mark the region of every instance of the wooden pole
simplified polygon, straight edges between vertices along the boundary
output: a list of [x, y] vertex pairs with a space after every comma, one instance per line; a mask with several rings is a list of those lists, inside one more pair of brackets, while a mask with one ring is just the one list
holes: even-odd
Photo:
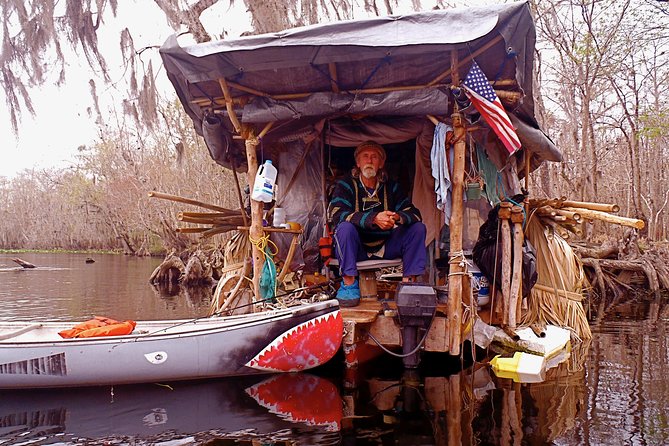
[[461, 374], [457, 373], [448, 378], [449, 393], [446, 422], [447, 422], [448, 442], [448, 446], [457, 446], [462, 445], [462, 421], [461, 417], [462, 407], [462, 392], [460, 382], [461, 378]]
[[524, 206], [526, 215], [529, 215], [530, 211], [529, 198], [529, 187], [530, 183], [529, 179], [530, 173], [530, 164], [531, 156], [528, 149], [526, 147], [524, 150], [524, 157], [525, 161], [524, 172], [525, 176], [524, 181], [524, 188], [527, 193], [526, 197], [524, 201]]
[[566, 200], [561, 202], [562, 206], [566, 207], [581, 208], [605, 212], [610, 212], [615, 213], [619, 212], [620, 208], [617, 204], [612, 204], [596, 203], [586, 202], [570, 201]]
[[624, 217], [607, 213], [601, 211], [578, 208], [565, 207], [564, 210], [576, 212], [583, 218], [591, 220], [600, 220], [609, 223], [632, 227], [638, 229], [643, 229], [645, 225], [644, 221], [639, 219]]
[[334, 62], [332, 62], [328, 64], [328, 68], [330, 76], [331, 86], [333, 92], [337, 93], [340, 91], [338, 85], [338, 79], [336, 65]]
[[241, 125], [236, 114], [234, 110], [234, 103], [231, 96], [229, 89], [228, 84], [225, 78], [219, 78], [219, 85], [223, 93], [225, 99], [226, 105], [226, 109], [228, 113], [228, 116], [234, 128], [237, 133], [241, 133]]
[[176, 202], [197, 206], [219, 212], [229, 212], [230, 210], [226, 208], [206, 203], [199, 201], [186, 198], [178, 196], [152, 191], [148, 193], [148, 197], [163, 199]]
[[[466, 132], [461, 114], [457, 111], [457, 105], [452, 116], [452, 124], [454, 131], [454, 157], [452, 183], [452, 212], [449, 223], [450, 231], [450, 246], [448, 287], [449, 293], [448, 305], [449, 335], [449, 354], [454, 355], [460, 355], [461, 333], [462, 292], [465, 269], [465, 260], [462, 246], [464, 177], [465, 163], [465, 152], [466, 148], [465, 137]], [[457, 50], [453, 50], [451, 54], [452, 71], [455, 85], [456, 85], [458, 69]]]
[[[467, 62], [470, 60], [472, 60], [482, 53], [486, 51], [499, 42], [503, 40], [502, 35], [497, 35], [487, 43], [472, 53], [468, 54], [461, 62]], [[434, 85], [450, 75], [451, 73], [455, 73], [452, 77], [452, 85], [459, 85], [459, 76], [457, 72], [453, 68], [453, 63], [450, 68], [441, 73], [427, 84], [429, 86]], [[457, 50], [452, 51], [456, 52]]]
[[505, 202], [500, 204], [500, 209], [498, 214], [501, 228], [502, 252], [502, 266], [500, 287], [502, 296], [502, 306], [503, 310], [502, 319], [504, 325], [508, 325], [509, 321], [510, 307], [510, 297], [511, 267], [512, 263], [511, 230], [509, 221], [511, 214], [511, 203]]
[[[248, 168], [248, 177], [249, 189], [252, 190], [258, 167], [256, 152], [256, 148], [259, 142], [257, 138], [251, 133], [245, 141], [246, 152]], [[250, 240], [258, 240], [265, 235], [262, 226], [263, 214], [263, 203], [255, 200], [251, 199], [251, 220], [249, 236]], [[259, 284], [264, 262], [264, 255], [255, 244], [252, 244], [253, 274], [253, 288], [255, 301], [259, 301], [263, 298], [260, 294]]]
[[508, 327], [515, 329], [519, 318], [520, 298], [522, 279], [523, 232], [522, 228], [523, 216], [521, 206], [513, 206], [511, 213], [511, 221], [513, 224], [513, 242], [512, 277], [510, 289], [509, 306], [509, 316]]

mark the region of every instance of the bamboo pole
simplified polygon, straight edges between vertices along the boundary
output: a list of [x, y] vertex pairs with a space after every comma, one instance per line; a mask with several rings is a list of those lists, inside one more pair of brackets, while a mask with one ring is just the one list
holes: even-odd
[[268, 122], [259, 134], [258, 133], [257, 139], [261, 139], [267, 134], [274, 124], [274, 123], [275, 122], [272, 121]]
[[[525, 173], [524, 184], [525, 190], [529, 195], [529, 189], [530, 183], [529, 179], [530, 173], [530, 165], [531, 157], [528, 149], [525, 147], [524, 154], [525, 165], [524, 168], [524, 175]], [[526, 196], [524, 200], [524, 206], [526, 215], [529, 215], [530, 211], [530, 206], [528, 197]]]
[[229, 212], [229, 209], [195, 200], [189, 199], [183, 197], [152, 191], [148, 193], [148, 197], [163, 199], [191, 205], [197, 206], [215, 211], [222, 212]]
[[328, 68], [331, 80], [331, 87], [333, 92], [338, 93], [340, 90], [337, 82], [338, 80], [336, 65], [334, 62], [332, 62], [328, 64]]
[[[498, 35], [492, 40], [464, 58], [460, 63], [465, 63], [475, 58], [502, 40], [502, 35]], [[450, 75], [453, 71], [453, 63], [451, 63], [451, 67], [440, 74], [426, 85], [430, 86], [434, 85]], [[457, 80], [457, 83], [454, 79], [451, 83], [456, 86], [459, 82], [459, 77]], [[456, 72], [453, 79], [459, 76]]]
[[233, 224], [236, 226], [242, 223], [242, 219], [241, 215], [230, 216], [220, 217], [193, 217], [181, 215], [181, 213], [177, 214], [177, 219], [184, 222], [188, 223], [203, 224], [224, 224], [228, 223]]
[[241, 218], [241, 214], [239, 210], [230, 210], [227, 212], [198, 212], [182, 211], [177, 214], [177, 216], [181, 215], [186, 217], [201, 218], [217, 218], [235, 216]]
[[[258, 164], [256, 154], [256, 148], [259, 143], [258, 139], [252, 133], [247, 136], [245, 142], [248, 170], [248, 177], [249, 189], [252, 190], [258, 168]], [[263, 215], [263, 203], [255, 200], [251, 199], [251, 221], [249, 231], [249, 240], [260, 240], [264, 235], [262, 224]], [[260, 289], [259, 285], [264, 263], [264, 255], [256, 245], [252, 243], [253, 275], [253, 283], [254, 301], [258, 301], [263, 298], [260, 294]]]
[[537, 207], [536, 210], [538, 215], [548, 217], [553, 217], [557, 215], [557, 210], [552, 207], [545, 205], [546, 206]]
[[[272, 227], [264, 227], [263, 230], [264, 232], [275, 233], [303, 234], [303, 229], [278, 228]], [[249, 227], [238, 226], [237, 229], [241, 231], [248, 231]]]
[[219, 84], [224, 96], [225, 100], [226, 109], [228, 113], [229, 118], [234, 128], [237, 133], [241, 133], [241, 125], [234, 110], [234, 105], [229, 89], [228, 84], [225, 78], [219, 78]]
[[227, 85], [238, 90], [252, 94], [256, 96], [265, 97], [270, 97], [272, 96], [268, 94], [259, 90], [248, 87], [231, 81], [227, 81]]
[[[464, 173], [465, 165], [465, 154], [466, 148], [465, 137], [466, 133], [462, 115], [457, 111], [457, 106], [452, 116], [452, 124], [454, 131], [454, 157], [452, 183], [452, 212], [449, 224], [450, 230], [450, 245], [448, 285], [449, 295], [448, 305], [449, 335], [449, 354], [459, 356], [461, 339], [462, 287], [465, 271], [464, 254], [462, 250], [463, 212]], [[453, 71], [457, 76], [457, 50], [453, 50], [451, 54], [451, 60]]]
[[234, 226], [229, 225], [231, 226], [216, 226], [211, 228], [206, 231], [202, 232], [201, 237], [204, 238], [212, 237], [212, 236], [227, 232], [234, 230]]
[[581, 221], [581, 217], [580, 213], [574, 210], [559, 209], [555, 209], [556, 213], [556, 215], [560, 215], [566, 217], [567, 220], [572, 220], [577, 223]]
[[593, 210], [598, 211], [615, 213], [619, 212], [620, 208], [617, 204], [609, 204], [586, 202], [572, 201], [564, 200], [560, 200], [562, 206], [567, 207], [580, 208]]
[[212, 228], [198, 227], [177, 227], [175, 232], [184, 233], [202, 233]]
[[581, 208], [577, 208], [565, 207], [564, 210], [576, 212], [583, 218], [591, 220], [598, 220], [619, 225], [631, 227], [638, 229], [644, 229], [645, 223], [643, 220], [615, 215], [600, 211]]
[[245, 208], [244, 210], [244, 202], [239, 181], [238, 175], [233, 160], [232, 168], [237, 194], [238, 199], [242, 216], [244, 226], [248, 226], [248, 221]]
[[511, 212], [511, 203], [503, 202], [500, 206], [498, 216], [500, 220], [502, 247], [502, 266], [500, 287], [502, 296], [502, 304], [503, 312], [502, 319], [504, 325], [508, 325], [510, 314], [510, 295], [512, 257], [511, 234], [511, 230], [509, 221]]
[[521, 301], [520, 297], [522, 284], [522, 267], [523, 245], [523, 234], [522, 225], [523, 219], [522, 208], [519, 206], [513, 206], [511, 216], [511, 221], [513, 224], [513, 244], [512, 277], [510, 289], [509, 310], [509, 327], [515, 329], [520, 318], [520, 307]]
[[583, 233], [582, 229], [578, 226], [569, 224], [562, 224], [563, 227], [568, 231], [574, 234], [579, 237], [583, 237]]
[[277, 283], [282, 283], [285, 277], [290, 269], [290, 264], [293, 258], [298, 244], [298, 240], [299, 234], [293, 234], [292, 240], [285, 258], [284, 264], [277, 278]]
[[[203, 98], [197, 98], [190, 101], [191, 104], [197, 105], [201, 107], [210, 107], [216, 105], [225, 106], [225, 99], [222, 95], [211, 99], [207, 97]], [[245, 105], [249, 100], [247, 96], [238, 97], [232, 98], [233, 104], [238, 105]]]

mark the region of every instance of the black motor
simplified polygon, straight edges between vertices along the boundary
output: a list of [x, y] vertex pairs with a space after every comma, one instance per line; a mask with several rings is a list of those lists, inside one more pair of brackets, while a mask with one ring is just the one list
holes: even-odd
[[419, 338], [424, 339], [436, 312], [437, 300], [437, 296], [436, 292], [432, 286], [421, 283], [410, 283], [402, 282], [397, 286], [396, 297], [397, 308], [402, 334], [402, 345], [403, 355], [408, 355], [403, 358], [404, 367], [411, 368], [417, 368], [420, 362], [420, 356], [418, 346]]

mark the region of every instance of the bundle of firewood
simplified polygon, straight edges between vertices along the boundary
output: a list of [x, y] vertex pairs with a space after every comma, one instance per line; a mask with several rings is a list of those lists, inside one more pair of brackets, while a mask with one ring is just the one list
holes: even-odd
[[580, 222], [598, 220], [606, 222], [640, 229], [644, 227], [644, 220], [613, 215], [619, 211], [619, 206], [615, 204], [608, 204], [585, 202], [572, 201], [563, 199], [530, 199], [529, 203], [530, 209], [536, 212], [536, 216], [546, 225], [550, 226], [563, 238], [568, 239], [571, 233], [579, 237], [583, 235]]
[[246, 217], [241, 209], [233, 210], [202, 202], [177, 196], [156, 192], [149, 192], [149, 197], [164, 199], [200, 207], [210, 210], [212, 212], [194, 212], [182, 211], [177, 214], [177, 219], [185, 223], [191, 223], [199, 226], [185, 226], [176, 228], [177, 232], [183, 233], [200, 234], [202, 238], [210, 237], [214, 235], [236, 230], [240, 226], [247, 226]]

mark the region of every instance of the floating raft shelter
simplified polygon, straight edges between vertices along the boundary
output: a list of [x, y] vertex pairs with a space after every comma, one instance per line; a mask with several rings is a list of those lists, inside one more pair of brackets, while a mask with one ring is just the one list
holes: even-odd
[[[308, 26], [275, 33], [185, 45], [176, 34], [168, 39], [160, 50], [168, 76], [197, 133], [203, 137], [213, 160], [235, 173], [245, 172], [252, 183], [261, 162], [270, 158], [279, 171], [274, 206], [284, 208], [287, 221], [299, 224], [299, 244], [275, 231], [271, 236], [280, 250], [274, 260], [286, 258], [291, 270], [331, 277], [327, 258], [319, 256], [319, 240], [330, 235], [326, 213], [329, 187], [352, 167], [354, 146], [371, 139], [383, 145], [388, 155], [386, 170], [408, 190], [426, 226], [430, 266], [426, 283], [402, 288], [406, 298], [401, 304], [397, 283], [385, 279], [358, 307], [342, 310], [347, 328], [344, 342], [348, 366], [367, 358], [370, 346], [396, 351], [401, 346], [409, 368], [417, 365], [419, 349], [461, 355], [463, 342], [477, 319], [512, 330], [535, 323], [563, 325], [546, 308], [575, 313], [572, 307], [580, 306], [581, 284], [576, 280], [557, 280], [554, 273], [541, 277], [542, 270], [553, 266], [548, 251], [537, 257], [543, 289], [530, 293], [521, 272], [522, 249], [531, 212], [521, 190], [528, 187], [528, 174], [546, 161], [561, 161], [561, 154], [537, 124], [534, 107], [533, 65], [535, 29], [528, 1], [494, 6], [442, 10]], [[492, 128], [495, 124], [475, 109], [461, 84], [476, 63], [506, 111], [521, 147], [510, 151]], [[487, 213], [499, 204], [501, 278], [487, 274], [492, 290], [490, 303], [478, 308], [476, 297], [484, 271], [471, 258]], [[269, 233], [262, 223], [267, 211], [261, 202], [250, 200], [249, 240], [258, 240]], [[256, 302], [264, 299], [259, 283], [265, 258], [261, 246], [252, 246], [252, 292]], [[538, 226], [534, 232], [551, 244], [554, 235], [547, 226]], [[380, 279], [383, 269], [362, 278]]]

